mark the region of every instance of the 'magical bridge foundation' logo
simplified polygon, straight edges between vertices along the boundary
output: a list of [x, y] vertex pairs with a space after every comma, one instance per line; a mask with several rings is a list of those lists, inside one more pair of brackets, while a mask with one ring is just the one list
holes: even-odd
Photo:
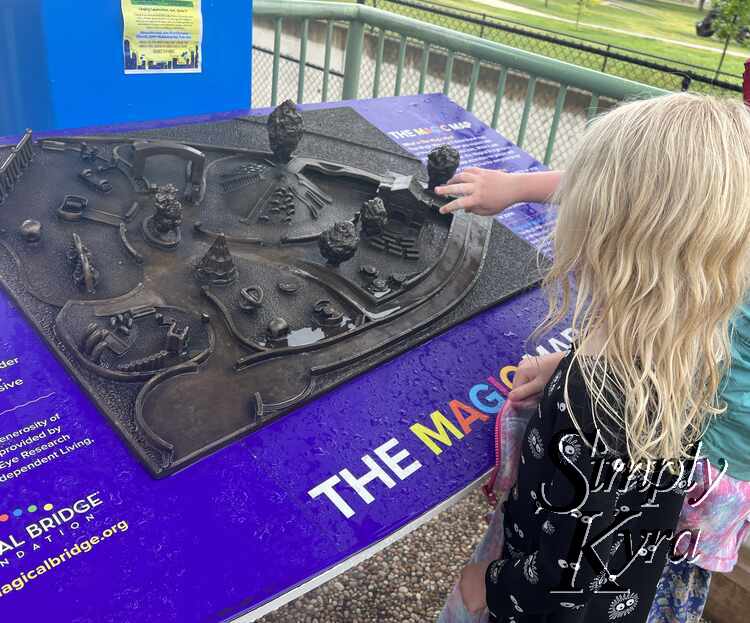
[[[19, 506], [12, 510], [0, 512], [0, 556], [19, 549], [29, 542], [44, 536], [53, 531], [62, 529], [65, 525], [77, 529], [80, 518], [85, 517], [91, 521], [91, 511], [103, 504], [98, 491], [77, 500], [73, 503], [57, 507], [51, 503], [46, 503], [40, 506], [36, 504], [31, 504]], [[3, 528], [12, 528], [9, 534], [3, 534]], [[26, 520], [25, 526], [21, 523]]]

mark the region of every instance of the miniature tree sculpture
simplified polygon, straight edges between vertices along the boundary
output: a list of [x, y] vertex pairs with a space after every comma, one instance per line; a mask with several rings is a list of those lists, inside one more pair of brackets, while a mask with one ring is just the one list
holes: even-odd
[[261, 168], [256, 171], [239, 168], [229, 174], [223, 183], [224, 192], [233, 192], [247, 185], [255, 184], [270, 179], [270, 186], [267, 192], [257, 194], [240, 220], [242, 224], [266, 223], [273, 225], [292, 225], [297, 208], [306, 207], [312, 219], [317, 220], [321, 212], [333, 204], [333, 199], [319, 187], [314, 180], [306, 176], [303, 167], [290, 166], [290, 162], [295, 159], [294, 153], [304, 134], [303, 116], [291, 100], [287, 100], [277, 107], [268, 117], [267, 128], [270, 147], [273, 154], [273, 159], [266, 159]]
[[278, 163], [287, 164], [302, 138], [304, 130], [303, 118], [292, 101], [288, 100], [279, 105], [269, 116], [267, 123], [270, 147]]
[[165, 233], [175, 230], [182, 222], [182, 205], [177, 199], [178, 190], [172, 183], [160, 188], [156, 195], [155, 202], [154, 227], [160, 233]]
[[443, 145], [436, 148], [429, 153], [428, 160], [428, 173], [429, 177], [428, 190], [434, 191], [435, 187], [442, 185], [449, 181], [455, 174], [460, 164], [460, 155], [458, 151], [449, 145]]
[[92, 255], [90, 251], [83, 243], [78, 235], [74, 232], [72, 244], [67, 253], [67, 259], [73, 268], [73, 282], [80, 288], [84, 288], [87, 293], [91, 294], [95, 293], [95, 289], [100, 275], [98, 270], [94, 267]]
[[331, 227], [323, 232], [319, 239], [319, 248], [322, 256], [333, 266], [338, 266], [342, 263], [350, 259], [355, 255], [359, 242], [359, 237], [355, 225], [350, 221], [342, 221], [336, 223]]
[[368, 235], [378, 235], [382, 233], [388, 222], [388, 214], [384, 203], [382, 199], [377, 197], [364, 202], [360, 215], [363, 230]]
[[221, 234], [216, 239], [212, 245], [196, 267], [196, 274], [201, 281], [210, 283], [216, 285], [224, 285], [232, 283], [236, 280], [238, 273], [227, 244], [225, 235]]
[[182, 206], [177, 197], [178, 189], [173, 185], [169, 184], [163, 187], [159, 188], [155, 196], [154, 214], [145, 220], [143, 226], [148, 241], [158, 246], [166, 248], [172, 248], [178, 245], [181, 239], [180, 226], [182, 222], [183, 214]]

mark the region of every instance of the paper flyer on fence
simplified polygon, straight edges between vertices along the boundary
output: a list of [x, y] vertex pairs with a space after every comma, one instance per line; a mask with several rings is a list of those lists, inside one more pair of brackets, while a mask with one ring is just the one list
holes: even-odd
[[201, 0], [121, 0], [123, 19], [123, 39], [124, 73], [129, 74], [200, 73], [202, 69], [202, 23]]

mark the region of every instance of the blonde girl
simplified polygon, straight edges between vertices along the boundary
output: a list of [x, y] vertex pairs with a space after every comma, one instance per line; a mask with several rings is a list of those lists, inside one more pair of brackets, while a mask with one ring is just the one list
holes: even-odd
[[[504, 505], [504, 544], [502, 558], [468, 565], [459, 584], [467, 611], [480, 614], [487, 607], [490, 619], [505, 622], [645, 622], [671, 546], [691, 468], [691, 449], [704, 431], [708, 418], [724, 410], [717, 391], [730, 360], [730, 322], [748, 287], [750, 261], [750, 113], [738, 103], [684, 93], [621, 105], [591, 124], [563, 175], [547, 173], [530, 195], [541, 195], [555, 187], [559, 211], [554, 240], [554, 262], [545, 282], [551, 299], [547, 327], [571, 314], [577, 343], [570, 352], [544, 362], [546, 387], [525, 392], [520, 401], [539, 403], [527, 430], [517, 484]], [[493, 213], [490, 187], [517, 178], [469, 169], [438, 192], [461, 195], [448, 208]], [[674, 476], [670, 487], [663, 486], [668, 473]], [[660, 487], [636, 486], [644, 481]]]

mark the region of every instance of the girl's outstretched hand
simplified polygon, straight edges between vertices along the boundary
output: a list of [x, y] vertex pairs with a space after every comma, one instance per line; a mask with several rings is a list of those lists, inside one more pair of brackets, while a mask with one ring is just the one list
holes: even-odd
[[434, 188], [437, 194], [443, 196], [456, 196], [457, 198], [440, 208], [440, 213], [447, 214], [461, 209], [483, 216], [496, 214], [513, 204], [523, 200], [519, 197], [518, 188], [519, 176], [509, 174], [503, 171], [482, 169], [474, 167], [467, 169], [455, 176], [444, 185]]
[[482, 612], [486, 606], [486, 598], [485, 575], [490, 562], [473, 563], [468, 565], [462, 569], [459, 584], [460, 592], [465, 607], [470, 613], [474, 614]]
[[553, 353], [545, 355], [524, 358], [519, 363], [513, 379], [513, 388], [508, 397], [512, 407], [519, 410], [535, 408], [540, 401], [544, 389], [566, 353]]

